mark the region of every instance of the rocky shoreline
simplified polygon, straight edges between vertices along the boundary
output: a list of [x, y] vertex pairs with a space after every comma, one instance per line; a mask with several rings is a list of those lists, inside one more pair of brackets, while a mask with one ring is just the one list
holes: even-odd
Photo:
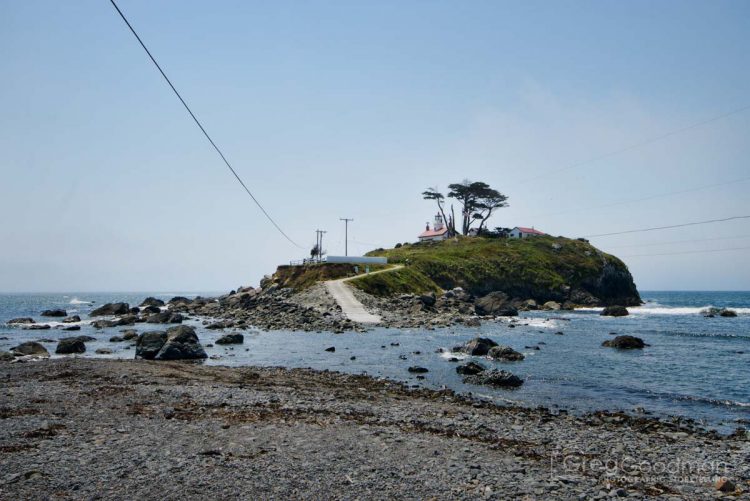
[[[3, 384], [0, 412], [0, 499], [146, 499], [259, 499], [320, 498], [343, 499], [604, 499], [626, 497], [657, 499], [747, 499], [750, 486], [747, 435], [722, 436], [701, 430], [686, 421], [667, 422], [615, 413], [596, 413], [581, 417], [539, 409], [503, 407], [448, 391], [411, 390], [400, 384], [366, 377], [299, 369], [209, 367], [183, 362], [115, 361], [70, 358], [28, 363], [0, 363]], [[716, 474], [728, 478], [717, 483]], [[666, 466], [684, 470], [659, 470]]]

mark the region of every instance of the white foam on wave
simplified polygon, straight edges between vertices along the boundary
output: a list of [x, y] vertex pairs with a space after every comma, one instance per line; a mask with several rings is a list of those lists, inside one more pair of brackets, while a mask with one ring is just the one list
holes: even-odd
[[78, 305], [89, 304], [93, 304], [93, 301], [81, 300], [76, 297], [75, 297], [69, 301], [69, 304]]
[[533, 327], [542, 328], [552, 329], [556, 329], [560, 327], [560, 322], [554, 319], [550, 319], [527, 317], [529, 318], [523, 318], [520, 323]]
[[461, 360], [463, 360], [468, 358], [471, 357], [467, 354], [459, 352], [453, 352], [449, 350], [443, 351], [445, 352], [440, 353], [440, 357], [447, 360], [451, 358], [455, 358]]
[[[628, 310], [631, 315], [700, 315], [703, 311], [715, 307], [712, 305], [707, 305], [698, 307], [666, 306], [656, 302], [652, 302], [642, 306], [632, 307], [628, 307]], [[738, 308], [730, 307], [729, 309], [734, 311], [739, 315], [750, 315], [750, 308]], [[576, 311], [600, 312], [604, 309], [601, 307], [589, 307], [585, 308], [576, 308]]]

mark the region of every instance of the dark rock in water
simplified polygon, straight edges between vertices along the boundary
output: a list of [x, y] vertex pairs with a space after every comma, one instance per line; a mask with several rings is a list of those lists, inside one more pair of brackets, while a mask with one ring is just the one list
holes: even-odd
[[181, 314], [168, 311], [164, 311], [147, 317], [146, 322], [149, 323], [158, 323], [163, 324], [168, 323], [173, 324], [182, 322], [184, 318]]
[[125, 340], [130, 340], [137, 339], [139, 335], [138, 335], [137, 331], [131, 329], [127, 329], [127, 330], [120, 331], [122, 334], [122, 339]]
[[419, 296], [419, 301], [426, 306], [431, 307], [435, 305], [436, 301], [436, 296], [434, 292], [429, 292], [431, 293], [424, 294]]
[[629, 313], [625, 306], [614, 305], [612, 306], [608, 306], [604, 308], [600, 315], [605, 316], [611, 316], [616, 317], [627, 316]]
[[23, 328], [26, 330], [46, 330], [51, 328], [51, 326], [47, 324], [24, 324], [27, 325]]
[[155, 357], [156, 360], [204, 359], [208, 357], [200, 343], [193, 327], [185, 326], [179, 326], [168, 329], [166, 333], [167, 337], [166, 341]]
[[9, 352], [4, 351], [0, 351], [0, 361], [13, 361], [15, 358], [13, 354]]
[[115, 315], [127, 315], [130, 311], [130, 306], [126, 303], [121, 302], [117, 303], [107, 303], [100, 307], [95, 309], [89, 313], [90, 317], [98, 316]]
[[81, 320], [80, 316], [76, 315], [72, 315], [62, 320], [63, 323], [73, 323], [80, 322]]
[[497, 387], [517, 387], [523, 385], [523, 380], [509, 372], [504, 370], [486, 370], [474, 375], [466, 376], [463, 380], [464, 383], [481, 385], [485, 385]]
[[49, 353], [39, 342], [29, 341], [31, 342], [26, 342], [19, 345], [10, 349], [10, 350], [15, 356], [19, 356], [30, 355], [44, 357], [49, 357]]
[[481, 364], [474, 362], [470, 362], [463, 365], [456, 366], [456, 373], [463, 375], [474, 375], [486, 370], [486, 368]]
[[475, 305], [475, 310], [477, 314], [482, 315], [509, 316], [518, 316], [518, 309], [512, 304], [509, 297], [504, 293], [500, 291], [494, 291], [476, 300]]
[[142, 307], [150, 307], [148, 306], [156, 307], [160, 307], [165, 305], [165, 304], [163, 300], [152, 297], [148, 297], [139, 305]]
[[55, 351], [56, 354], [77, 354], [86, 352], [86, 347], [82, 337], [72, 337], [70, 338], [64, 338], [59, 341]]
[[67, 316], [67, 312], [65, 310], [61, 309], [53, 309], [49, 310], [46, 310], [41, 313], [41, 316], [50, 317], [65, 317]]
[[105, 320], [96, 320], [91, 323], [91, 326], [95, 328], [96, 329], [100, 329], [112, 327], [116, 326], [116, 322], [115, 321]]
[[72, 326], [63, 327], [62, 330], [67, 331], [76, 331], [81, 330], [81, 327], [78, 325], [70, 325]]
[[107, 348], [99, 348], [95, 350], [96, 355], [97, 354], [112, 354], [112, 350]]
[[464, 325], [468, 327], [478, 327], [482, 324], [481, 323], [479, 319], [475, 317], [469, 317], [471, 318], [467, 318], [464, 322]]
[[640, 349], [647, 346], [642, 339], [633, 336], [625, 335], [621, 335], [610, 340], [604, 341], [601, 346], [607, 347], [611, 347], [619, 349]]
[[185, 297], [180, 296], [176, 296], [169, 300], [168, 304], [172, 305], [173, 304], [187, 304], [191, 303], [191, 300]]
[[138, 338], [136, 344], [136, 349], [135, 358], [154, 359], [165, 343], [167, 339], [167, 334], [163, 331], [149, 331], [141, 334]]
[[32, 318], [28, 317], [24, 317], [20, 318], [16, 318], [12, 319], [7, 322], [8, 325], [21, 324], [34, 324], [35, 322]]
[[215, 330], [217, 330], [234, 327], [234, 323], [231, 321], [225, 320], [223, 321], [219, 321], [211, 323], [207, 325], [206, 324], [206, 329]]
[[473, 339], [461, 346], [454, 347], [452, 351], [455, 352], [463, 352], [475, 356], [482, 356], [487, 354], [491, 348], [497, 346], [497, 343], [488, 338], [477, 337]]
[[418, 366], [413, 366], [408, 368], [408, 372], [413, 373], [424, 373], [429, 372], [427, 368], [422, 367]]
[[334, 346], [332, 346], [327, 348], [323, 351], [330, 352], [335, 352], [336, 350]]
[[117, 336], [112, 336], [114, 337], [110, 337], [109, 342], [122, 342], [125, 340], [121, 337]]
[[517, 361], [523, 360], [525, 358], [523, 354], [512, 349], [511, 347], [502, 345], [498, 345], [491, 348], [488, 353], [489, 357], [496, 360]]
[[719, 315], [722, 317], [737, 317], [737, 313], [733, 310], [727, 309], [725, 308], [720, 311]]
[[244, 336], [240, 333], [232, 333], [223, 336], [216, 340], [216, 344], [224, 345], [233, 344], [242, 344], [244, 341]]
[[157, 306], [151, 305], [149, 305], [141, 308], [141, 313], [146, 314], [157, 314], [161, 312], [161, 309]]

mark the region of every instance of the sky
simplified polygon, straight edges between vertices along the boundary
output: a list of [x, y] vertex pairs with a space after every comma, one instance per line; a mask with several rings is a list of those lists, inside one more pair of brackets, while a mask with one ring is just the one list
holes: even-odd
[[[289, 243], [265, 219], [208, 144], [108, 1], [0, 1], [0, 291], [226, 291], [241, 285], [255, 285], [280, 264], [307, 256], [315, 240], [315, 229], [325, 230], [324, 247], [331, 254], [344, 254], [344, 216], [349, 218], [350, 255], [413, 240], [436, 211], [420, 192], [466, 179], [485, 181], [508, 196], [510, 207], [497, 211], [489, 226], [533, 226], [550, 234], [576, 237], [750, 214], [750, 108], [698, 126], [690, 126], [750, 106], [750, 1], [394, 1], [118, 1], [122, 10], [253, 193], [300, 249]], [[592, 238], [591, 243], [625, 260], [640, 290], [750, 290], [750, 219], [701, 226]]]

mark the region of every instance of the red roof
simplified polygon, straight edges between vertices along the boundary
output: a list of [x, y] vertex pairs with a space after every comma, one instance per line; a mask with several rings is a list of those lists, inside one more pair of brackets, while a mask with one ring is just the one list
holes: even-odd
[[423, 232], [419, 235], [419, 238], [423, 238], [439, 236], [443, 235], [448, 232], [447, 227], [444, 227], [439, 230], [427, 230]]
[[515, 227], [522, 233], [540, 235], [546, 235], [545, 233], [540, 231], [533, 228], [519, 227]]

